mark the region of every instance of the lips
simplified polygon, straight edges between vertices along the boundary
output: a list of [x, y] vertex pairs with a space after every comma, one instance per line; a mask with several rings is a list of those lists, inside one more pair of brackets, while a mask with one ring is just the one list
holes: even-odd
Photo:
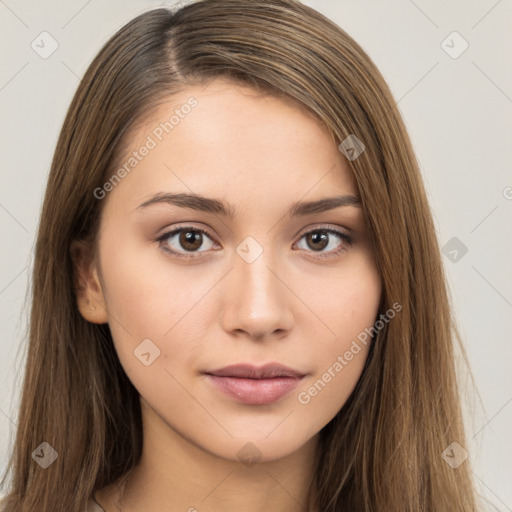
[[305, 374], [280, 364], [272, 363], [258, 367], [247, 364], [233, 365], [211, 371], [205, 372], [208, 380], [216, 389], [238, 402], [250, 405], [264, 405], [278, 401], [296, 387]]
[[247, 364], [232, 365], [220, 369], [207, 372], [207, 374], [224, 377], [231, 377], [253, 379], [268, 379], [278, 377], [292, 377], [299, 378], [305, 376], [301, 373], [281, 364], [270, 363], [259, 367]]

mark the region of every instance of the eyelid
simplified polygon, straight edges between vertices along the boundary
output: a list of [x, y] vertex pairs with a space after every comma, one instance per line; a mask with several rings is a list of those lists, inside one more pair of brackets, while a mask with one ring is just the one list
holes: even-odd
[[338, 233], [348, 237], [352, 237], [352, 230], [335, 225], [326, 223], [325, 224], [319, 223], [321, 224], [314, 224], [312, 228], [309, 226], [298, 232], [296, 236], [300, 236], [301, 237], [313, 231], [319, 231], [323, 230]]
[[164, 228], [161, 234], [157, 235], [157, 239], [163, 238], [163, 239], [167, 238], [171, 236], [177, 232], [188, 229], [191, 231], [197, 231], [207, 235], [209, 238], [213, 239], [208, 229], [190, 224], [182, 224], [184, 225], [179, 224], [170, 228]]

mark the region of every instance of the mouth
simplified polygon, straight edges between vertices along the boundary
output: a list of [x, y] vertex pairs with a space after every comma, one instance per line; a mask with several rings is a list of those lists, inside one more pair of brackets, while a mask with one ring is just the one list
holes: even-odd
[[259, 367], [246, 364], [228, 366], [220, 369], [204, 372], [208, 380], [216, 389], [238, 402], [249, 405], [264, 405], [276, 402], [293, 390], [299, 383], [305, 374], [280, 364], [269, 364]]

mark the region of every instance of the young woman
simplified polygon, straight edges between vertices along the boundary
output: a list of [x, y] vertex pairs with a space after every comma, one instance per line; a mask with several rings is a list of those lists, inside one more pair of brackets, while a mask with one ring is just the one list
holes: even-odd
[[311, 8], [291, 0], [203, 0], [174, 11], [159, 8], [136, 17], [111, 38], [89, 67], [70, 106], [55, 152], [37, 238], [29, 346], [17, 435], [11, 460], [9, 493], [3, 504], [3, 511], [85, 512], [211, 511], [406, 512], [475, 511], [477, 505], [468, 461], [459, 455], [465, 444], [453, 358], [454, 330], [435, 230], [416, 158], [393, 97], [371, 59], [342, 29]]

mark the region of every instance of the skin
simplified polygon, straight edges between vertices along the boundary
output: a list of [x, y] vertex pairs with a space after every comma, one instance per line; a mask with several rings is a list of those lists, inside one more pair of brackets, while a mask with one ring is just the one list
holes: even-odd
[[[355, 387], [369, 350], [365, 346], [308, 404], [299, 403], [298, 394], [308, 390], [346, 352], [357, 335], [375, 323], [381, 292], [381, 283], [361, 206], [347, 206], [299, 217], [288, 216], [289, 204], [347, 194], [358, 195], [357, 184], [347, 161], [324, 126], [307, 111], [295, 103], [216, 78], [207, 86], [191, 86], [170, 98], [131, 138], [130, 151], [137, 150], [156, 126], [193, 95], [199, 104], [104, 197], [97, 258], [80, 263], [79, 309], [86, 321], [109, 324], [120, 361], [140, 395], [143, 420], [143, 455], [126, 488], [122, 509], [129, 512], [170, 511], [303, 511], [321, 429], [336, 415]], [[213, 387], [201, 372], [237, 363], [263, 364], [276, 361], [307, 374], [295, 390], [271, 405], [240, 404]], [[137, 208], [158, 193], [194, 193], [231, 203], [237, 210], [233, 219], [164, 203]], [[181, 225], [205, 228], [208, 232], [192, 251], [179, 243], [179, 236], [156, 243], [157, 236]], [[304, 235], [325, 226], [351, 234], [351, 245], [332, 233], [324, 246]], [[159, 348], [161, 355], [146, 367], [133, 353], [145, 338]], [[118, 510], [114, 504], [119, 489], [115, 483], [97, 492], [94, 499], [108, 512]], [[249, 264], [235, 250], [250, 235], [264, 251]], [[249, 468], [236, 454], [248, 442], [258, 461]], [[165, 251], [165, 243], [173, 249], [196, 257], [182, 259]], [[83, 248], [78, 244], [72, 250], [78, 262]]]

